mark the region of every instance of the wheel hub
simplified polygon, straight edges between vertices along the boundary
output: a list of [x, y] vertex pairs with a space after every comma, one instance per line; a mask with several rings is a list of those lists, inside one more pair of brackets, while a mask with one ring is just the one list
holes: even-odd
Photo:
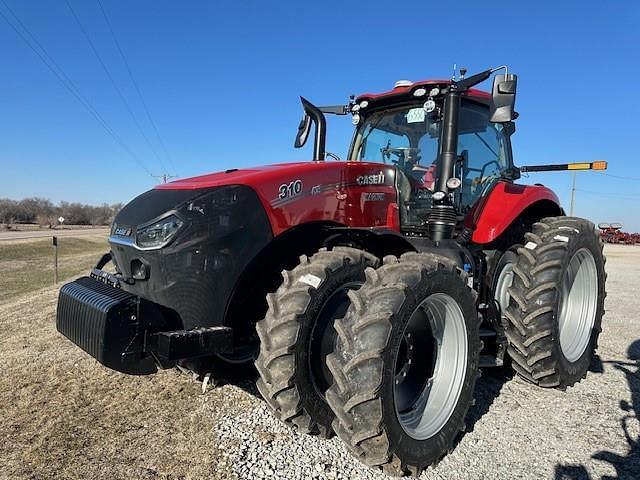
[[413, 361], [414, 351], [414, 346], [412, 337], [410, 332], [406, 332], [404, 333], [401, 345], [401, 350], [398, 355], [399, 361], [396, 366], [395, 384], [398, 385], [406, 380]]
[[454, 411], [464, 382], [467, 364], [468, 342], [464, 317], [458, 304], [451, 296], [441, 293], [428, 296], [418, 307], [407, 323], [396, 358], [394, 384], [394, 398], [397, 416], [405, 432], [417, 440], [424, 440], [438, 433]]
[[559, 289], [560, 295], [558, 321], [561, 349], [566, 359], [571, 362], [576, 362], [585, 352], [589, 344], [597, 312], [598, 286], [598, 278], [596, 264], [593, 256], [588, 249], [582, 248], [573, 255], [563, 275]]
[[514, 273], [513, 272], [513, 263], [509, 262], [504, 265], [499, 274], [496, 284], [494, 297], [500, 307], [501, 315], [503, 315], [509, 305], [510, 296], [508, 290], [512, 286]]

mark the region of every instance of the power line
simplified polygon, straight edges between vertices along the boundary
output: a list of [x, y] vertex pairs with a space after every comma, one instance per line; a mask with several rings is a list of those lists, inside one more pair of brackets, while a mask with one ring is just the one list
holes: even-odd
[[141, 125], [126, 98], [117, 84], [109, 69], [102, 58], [75, 11], [72, 6], [69, 0], [65, 0], [65, 2], [91, 49], [94, 55], [100, 64], [113, 87], [125, 106], [125, 107], [136, 125], [140, 133], [147, 143], [157, 159], [163, 167], [163, 169], [167, 169], [154, 147], [145, 133]]
[[640, 196], [625, 195], [613, 194], [606, 193], [587, 190], [580, 189], [576, 189], [577, 192], [585, 193], [598, 196], [616, 198], [633, 200], [638, 201], [640, 201]]
[[626, 180], [631, 181], [640, 181], [640, 178], [635, 177], [631, 177], [621, 176], [603, 172], [594, 172], [600, 175], [602, 175], [618, 179]]
[[154, 130], [160, 144], [171, 167], [175, 168], [167, 149], [164, 141], [151, 114], [143, 95], [130, 67], [130, 65], [118, 40], [109, 18], [101, 0], [97, 0], [105, 20], [118, 51], [122, 59], [131, 80], [136, 90], [147, 117]]
[[[24, 31], [24, 33], [16, 26], [2, 10], [0, 10], [0, 15], [22, 40], [37, 56], [62, 84], [95, 119], [120, 147], [128, 153], [131, 157], [148, 175], [152, 176], [151, 172], [137, 157], [102, 116], [82, 94], [60, 66], [48, 53], [44, 47], [31, 32], [4, 0], [0, 1], [10, 13], [17, 23]], [[41, 50], [39, 51], [36, 46]]]

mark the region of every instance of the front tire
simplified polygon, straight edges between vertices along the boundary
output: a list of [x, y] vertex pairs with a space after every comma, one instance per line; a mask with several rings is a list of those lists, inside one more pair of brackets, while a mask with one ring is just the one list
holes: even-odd
[[513, 283], [509, 291], [511, 299], [506, 314], [509, 324], [507, 331], [509, 342], [508, 352], [513, 361], [512, 366], [522, 378], [539, 386], [565, 388], [573, 385], [585, 377], [596, 349], [604, 308], [606, 274], [604, 268], [603, 246], [593, 224], [585, 219], [566, 217], [551, 217], [534, 224], [532, 232], [525, 234], [525, 246], [518, 249], [518, 257], [513, 269]]
[[282, 271], [283, 281], [277, 291], [267, 295], [268, 309], [265, 318], [255, 324], [260, 341], [260, 352], [255, 364], [260, 376], [257, 382], [257, 387], [278, 418], [304, 433], [319, 434], [327, 437], [332, 434], [331, 426], [334, 416], [324, 399], [324, 394], [331, 381], [325, 362], [326, 355], [332, 350], [335, 337], [333, 321], [344, 314], [349, 304], [347, 292], [360, 287], [365, 279], [365, 268], [378, 266], [378, 258], [364, 251], [347, 247], [336, 247], [331, 250], [323, 249], [309, 258], [305, 255], [301, 256], [299, 265], [290, 271]]
[[466, 275], [445, 258], [429, 254], [408, 253], [399, 258], [387, 257], [379, 270], [368, 269], [366, 282], [359, 291], [349, 292], [352, 302], [345, 317], [334, 322], [338, 337], [334, 353], [326, 358], [335, 381], [325, 396], [335, 415], [334, 430], [356, 457], [368, 466], [376, 466], [393, 475], [419, 475], [424, 468], [438, 461], [452, 448], [457, 437], [465, 429], [465, 418], [472, 401], [478, 369], [480, 343], [474, 292], [468, 288], [465, 279]]

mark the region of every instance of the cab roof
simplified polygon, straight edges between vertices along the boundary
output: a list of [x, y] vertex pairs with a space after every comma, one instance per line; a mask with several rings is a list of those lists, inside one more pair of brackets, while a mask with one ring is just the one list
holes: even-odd
[[[356, 97], [356, 102], [359, 103], [364, 100], [372, 102], [385, 101], [395, 101], [402, 100], [402, 97], [408, 97], [413, 96], [413, 92], [423, 87], [428, 91], [422, 97], [427, 98], [430, 89], [435, 87], [444, 88], [452, 84], [451, 80], [443, 80], [433, 79], [411, 82], [410, 84], [397, 86], [390, 90], [378, 93], [364, 93]], [[463, 95], [476, 101], [488, 105], [491, 99], [491, 94], [484, 91], [472, 88], [467, 91]]]

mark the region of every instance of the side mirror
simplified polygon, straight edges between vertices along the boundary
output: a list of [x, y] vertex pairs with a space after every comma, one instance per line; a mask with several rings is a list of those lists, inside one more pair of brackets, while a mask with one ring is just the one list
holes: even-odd
[[301, 120], [299, 124], [297, 133], [295, 138], [294, 147], [299, 148], [303, 147], [306, 143], [310, 132], [311, 126], [311, 117], [305, 112], [304, 116]]
[[517, 76], [514, 74], [509, 74], [505, 75], [495, 75], [492, 90], [492, 97], [490, 113], [490, 121], [494, 123], [506, 123], [516, 119], [518, 115], [514, 110], [517, 84]]

